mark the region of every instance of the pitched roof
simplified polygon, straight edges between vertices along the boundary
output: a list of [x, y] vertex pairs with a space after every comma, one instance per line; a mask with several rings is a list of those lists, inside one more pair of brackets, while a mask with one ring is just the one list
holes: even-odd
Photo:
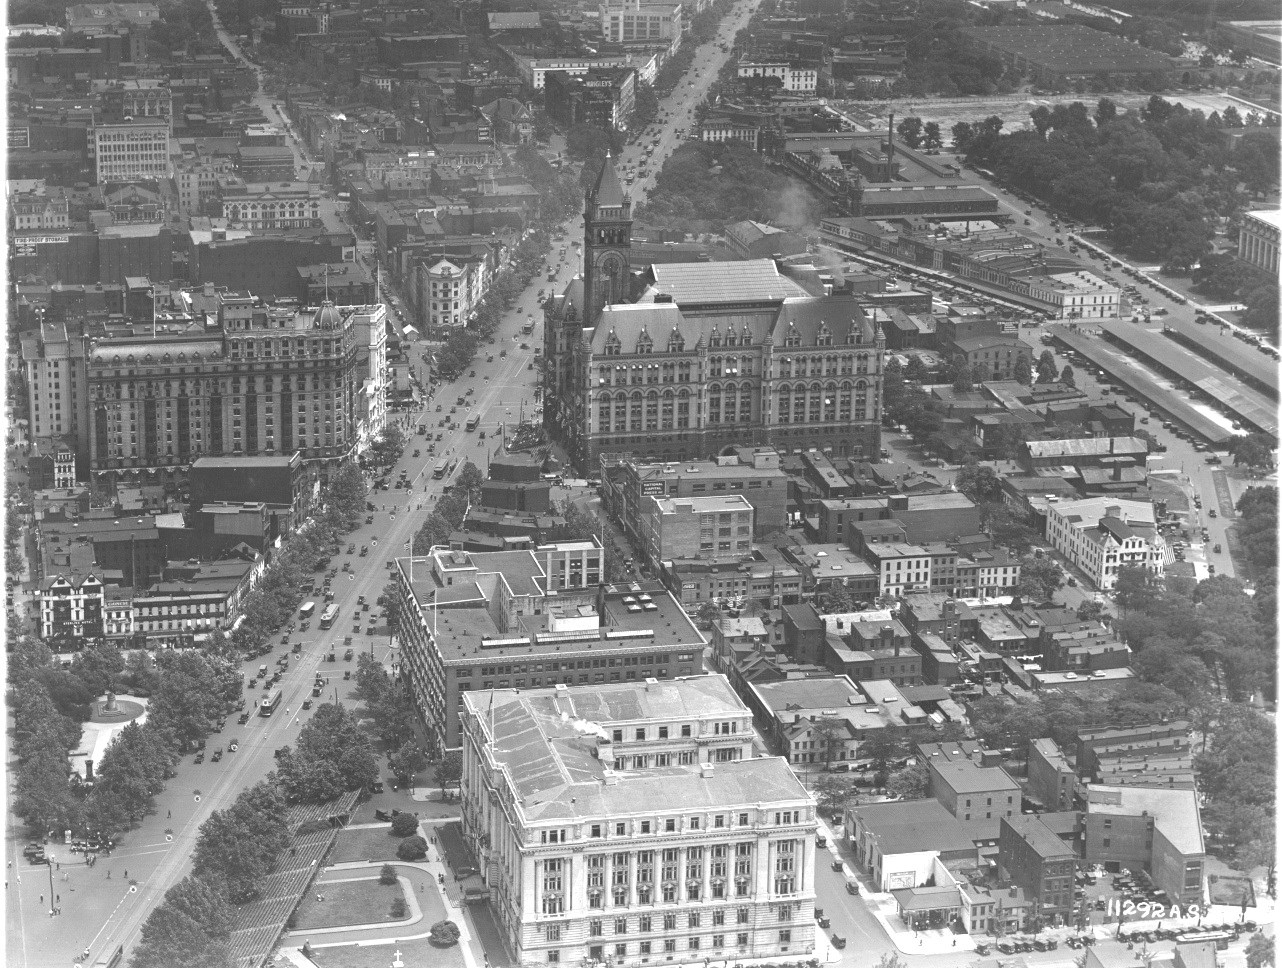
[[593, 202], [599, 207], [620, 207], [624, 205], [626, 200], [615, 167], [611, 153], [607, 152], [591, 194]]
[[654, 264], [648, 269], [656, 290], [671, 295], [676, 304], [736, 303], [770, 301], [782, 302], [785, 298], [808, 296], [806, 290], [780, 273], [772, 259], [758, 259], [726, 262]]

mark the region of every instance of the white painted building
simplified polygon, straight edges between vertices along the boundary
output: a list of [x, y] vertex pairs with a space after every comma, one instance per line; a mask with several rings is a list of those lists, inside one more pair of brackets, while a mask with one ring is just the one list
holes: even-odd
[[464, 837], [477, 852], [493, 915], [515, 960], [523, 964], [672, 964], [770, 957], [806, 957], [815, 950], [816, 805], [782, 757], [753, 758], [752, 716], [721, 675], [591, 686], [467, 692], [463, 696], [463, 772], [461, 788]]
[[95, 165], [96, 180], [98, 184], [147, 180], [163, 181], [171, 176], [171, 138], [168, 118], [153, 121], [98, 124], [91, 128], [88, 135]]
[[1064, 554], [1074, 566], [1082, 570], [1096, 588], [1107, 591], [1116, 585], [1118, 570], [1124, 566], [1145, 567], [1159, 577], [1164, 573], [1166, 546], [1156, 526], [1155, 513], [1151, 502], [1102, 497], [1047, 504], [1047, 537], [1054, 548]]
[[784, 90], [790, 92], [816, 92], [818, 84], [818, 70], [811, 68], [793, 65], [785, 61], [753, 61], [745, 60], [738, 63], [737, 72], [739, 77], [757, 77], [776, 78], [781, 81]]
[[1099, 319], [1116, 318], [1120, 315], [1121, 289], [1089, 271], [1081, 270], [1028, 278], [1029, 296], [1046, 304], [1058, 319]]

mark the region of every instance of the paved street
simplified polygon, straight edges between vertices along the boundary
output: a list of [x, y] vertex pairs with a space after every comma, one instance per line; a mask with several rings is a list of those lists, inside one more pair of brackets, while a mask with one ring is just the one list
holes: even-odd
[[[636, 141], [625, 146], [621, 154], [620, 176], [627, 165], [640, 167], [644, 162], [648, 172], [644, 177], [639, 177], [628, 187], [635, 207], [645, 202], [663, 164], [682, 142], [696, 135], [694, 108], [704, 100], [722, 67], [731, 55], [730, 50], [736, 33], [746, 26], [761, 0], [755, 2], [738, 6], [725, 18], [714, 40], [698, 47], [691, 70], [670, 95], [659, 100], [660, 113], [654, 124], [660, 127], [660, 134], [646, 136], [643, 131]], [[650, 159], [645, 160], [644, 149], [658, 140]], [[686, 138], [679, 138], [675, 132], [684, 128]], [[720, 50], [719, 45], [725, 43], [728, 51]]]

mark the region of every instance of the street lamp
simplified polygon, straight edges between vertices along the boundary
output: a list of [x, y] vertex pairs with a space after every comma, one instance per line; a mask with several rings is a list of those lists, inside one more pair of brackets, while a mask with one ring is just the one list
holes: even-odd
[[46, 854], [46, 865], [48, 870], [49, 882], [49, 894], [50, 916], [53, 917], [57, 911], [55, 904], [54, 881], [53, 874], [55, 862], [55, 857], [51, 854]]

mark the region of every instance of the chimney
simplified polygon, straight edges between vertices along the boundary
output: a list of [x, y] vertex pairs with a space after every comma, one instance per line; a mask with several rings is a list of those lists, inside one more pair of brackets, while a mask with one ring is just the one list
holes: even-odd
[[701, 764], [700, 776], [704, 778], [711, 778], [714, 774], [714, 766], [712, 762], [708, 762]]
[[1120, 505], [1111, 505], [1106, 507], [1105, 512], [1105, 516], [1121, 519], [1122, 510]]
[[1010, 608], [1013, 611], [1022, 611], [1022, 596], [1018, 595], [1013, 596]]
[[1018, 887], [1012, 886], [1009, 890], [1009, 897], [1014, 898], [1018, 897]]
[[1122, 466], [1119, 464], [1114, 464], [1112, 478], [1115, 481], [1120, 481], [1122, 477]]
[[900, 650], [894, 640], [894, 629], [892, 625], [883, 625], [880, 630], [881, 645], [883, 649], [889, 649], [893, 646], [895, 651], [895, 655], [898, 656]]

